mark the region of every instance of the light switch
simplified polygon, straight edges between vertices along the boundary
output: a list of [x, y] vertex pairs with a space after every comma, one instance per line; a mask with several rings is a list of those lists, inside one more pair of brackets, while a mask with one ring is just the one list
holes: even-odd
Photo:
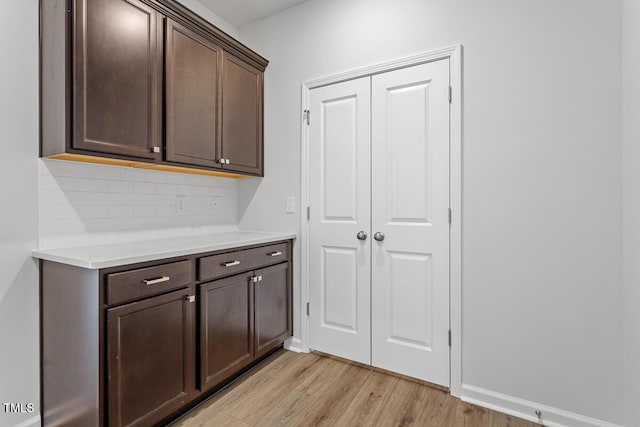
[[295, 197], [293, 196], [287, 196], [286, 199], [286, 207], [285, 212], [288, 213], [294, 213], [295, 211]]

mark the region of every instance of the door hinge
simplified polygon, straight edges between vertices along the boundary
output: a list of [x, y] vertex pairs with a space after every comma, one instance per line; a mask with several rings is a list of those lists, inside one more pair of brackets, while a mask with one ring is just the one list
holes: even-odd
[[448, 222], [451, 226], [452, 220], [452, 212], [451, 208], [448, 208]]
[[449, 103], [452, 103], [452, 86], [449, 86], [448, 91]]
[[303, 114], [303, 118], [306, 122], [307, 125], [310, 125], [310, 110], [304, 110]]
[[308, 205], [307, 210], [307, 218], [309, 221], [310, 217], [310, 208]]
[[310, 314], [310, 304], [311, 303], [307, 302], [306, 307], [306, 313], [308, 317]]
[[452, 337], [451, 330], [449, 330], [448, 333], [448, 344], [450, 348], [452, 344]]

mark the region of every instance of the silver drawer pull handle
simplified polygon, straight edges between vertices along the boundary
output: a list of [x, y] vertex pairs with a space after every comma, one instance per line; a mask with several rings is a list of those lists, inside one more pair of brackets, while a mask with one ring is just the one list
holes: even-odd
[[163, 276], [158, 278], [152, 279], [146, 279], [142, 281], [145, 285], [151, 285], [169, 281], [171, 277], [167, 276]]
[[227, 267], [235, 266], [240, 264], [240, 261], [236, 260], [236, 261], [227, 262], [223, 263], [221, 263], [222, 266]]
[[269, 253], [266, 255], [273, 257], [282, 255], [282, 252], [281, 251], [277, 251], [275, 252]]

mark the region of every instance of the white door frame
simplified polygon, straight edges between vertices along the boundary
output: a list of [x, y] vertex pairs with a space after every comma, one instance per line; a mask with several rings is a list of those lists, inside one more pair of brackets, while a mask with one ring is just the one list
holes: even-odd
[[[462, 383], [462, 223], [462, 85], [462, 44], [449, 47], [333, 75], [303, 82], [301, 90], [302, 112], [309, 109], [309, 91], [318, 87], [438, 60], [450, 59], [450, 84], [452, 88], [452, 98], [450, 106], [450, 205], [452, 212], [452, 221], [450, 231], [450, 326], [452, 337], [450, 357], [450, 391], [453, 396], [460, 396]], [[306, 314], [306, 305], [309, 300], [309, 225], [307, 218], [307, 206], [309, 206], [309, 134], [304, 113], [301, 117], [301, 207], [300, 211], [301, 257], [301, 279], [299, 309], [301, 324], [299, 349], [305, 352], [309, 352], [309, 318]]]

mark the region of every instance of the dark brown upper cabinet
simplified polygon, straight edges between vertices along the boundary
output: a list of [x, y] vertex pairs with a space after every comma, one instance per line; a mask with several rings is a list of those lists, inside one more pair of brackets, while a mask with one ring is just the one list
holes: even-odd
[[188, 172], [190, 167], [200, 173], [258, 175], [263, 175], [263, 73], [269, 62], [174, 0], [41, 0], [41, 156]]
[[138, 0], [77, 0], [74, 12], [75, 30], [73, 40], [73, 121], [72, 148], [149, 159], [159, 159], [161, 149], [161, 131], [162, 39], [161, 14]]
[[263, 175], [263, 73], [256, 68], [232, 55], [224, 53], [222, 87], [222, 156], [225, 162], [225, 168], [240, 172], [245, 172], [258, 175]]
[[165, 57], [166, 75], [166, 160], [173, 162], [206, 166], [219, 166], [220, 152], [220, 108], [219, 89], [222, 64], [222, 49], [209, 39], [169, 19], [166, 23], [166, 53]]

